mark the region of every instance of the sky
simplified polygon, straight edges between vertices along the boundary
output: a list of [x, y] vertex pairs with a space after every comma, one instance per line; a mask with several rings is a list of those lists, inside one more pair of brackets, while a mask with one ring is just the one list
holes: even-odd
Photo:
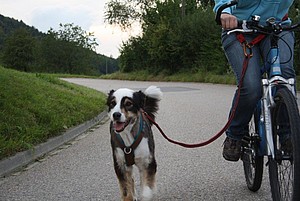
[[99, 44], [96, 50], [99, 54], [102, 54], [116, 58], [120, 55], [119, 49], [122, 44], [122, 41], [126, 41], [131, 36], [139, 35], [139, 29], [137, 28], [130, 31], [124, 32], [117, 26], [110, 25], [104, 22], [104, 16], [105, 4], [110, 0], [0, 0], [0, 14], [4, 15], [4, 16], [13, 18], [20, 21], [21, 19], [26, 25], [32, 26], [45, 33], [51, 28], [58, 30], [60, 22], [61, 24], [73, 23], [88, 32], [93, 32], [98, 44]]

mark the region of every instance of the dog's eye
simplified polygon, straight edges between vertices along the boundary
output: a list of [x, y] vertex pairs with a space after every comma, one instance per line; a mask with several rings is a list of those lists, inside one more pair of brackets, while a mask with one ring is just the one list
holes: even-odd
[[130, 107], [134, 104], [130, 101], [126, 101], [125, 103], [125, 107]]
[[110, 106], [110, 108], [112, 108], [116, 105], [116, 101], [112, 100], [114, 101], [111, 101]]

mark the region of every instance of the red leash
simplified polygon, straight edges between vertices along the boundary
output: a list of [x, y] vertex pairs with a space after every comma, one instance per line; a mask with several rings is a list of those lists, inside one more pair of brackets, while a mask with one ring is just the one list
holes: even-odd
[[[264, 35], [260, 35], [254, 39], [251, 43], [247, 43], [243, 36], [238, 34], [237, 37], [239, 41], [240, 41], [244, 48], [245, 59], [244, 59], [242, 72], [240, 81], [239, 82], [236, 100], [227, 122], [225, 125], [219, 132], [209, 139], [203, 142], [193, 144], [189, 144], [173, 140], [166, 135], [159, 125], [155, 122], [153, 118], [149, 116], [146, 112], [143, 112], [144, 114], [149, 120], [151, 122], [155, 125], [165, 139], [170, 142], [174, 144], [176, 144], [186, 148], [194, 148], [201, 147], [207, 145], [211, 143], [220, 137], [228, 128], [232, 121], [236, 111], [237, 106], [239, 101], [241, 88], [243, 84], [244, 77], [248, 66], [249, 61], [252, 56], [252, 52], [251, 48], [257, 43], [261, 41], [264, 37]], [[248, 48], [249, 52], [248, 54], [247, 50]]]
[[238, 89], [237, 95], [237, 99], [234, 106], [232, 110], [229, 118], [227, 123], [226, 124], [219, 132], [209, 139], [203, 142], [193, 144], [189, 144], [177, 141], [174, 140], [168, 137], [161, 128], [153, 119], [153, 118], [149, 116], [146, 112], [143, 112], [145, 116], [149, 119], [149, 121], [155, 125], [165, 139], [170, 142], [186, 148], [194, 148], [201, 147], [207, 145], [211, 143], [220, 137], [228, 128], [235, 114], [236, 109], [239, 101], [241, 87], [243, 82], [243, 79], [248, 65], [249, 59], [252, 57], [245, 57], [242, 74], [239, 84]]

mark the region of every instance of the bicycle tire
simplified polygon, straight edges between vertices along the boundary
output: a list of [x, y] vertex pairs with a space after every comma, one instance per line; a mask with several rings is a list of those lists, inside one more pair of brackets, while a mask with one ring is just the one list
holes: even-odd
[[[276, 104], [274, 108], [271, 111], [272, 120], [273, 136], [275, 152], [275, 159], [269, 158], [269, 177], [271, 188], [272, 197], [274, 201], [288, 200], [295, 201], [300, 200], [300, 135], [300, 121], [299, 112], [296, 100], [294, 96], [288, 89], [284, 87], [277, 90], [274, 97], [274, 100]], [[289, 142], [290, 146], [284, 146], [283, 144], [284, 140], [279, 140], [281, 134], [284, 139], [284, 133], [290, 133], [290, 136], [286, 142]], [[284, 123], [282, 117], [285, 116], [285, 120]], [[283, 127], [285, 130], [289, 132], [283, 132]]]
[[244, 137], [243, 142], [242, 158], [246, 183], [249, 190], [255, 192], [259, 190], [261, 186], [262, 181], [263, 169], [263, 156], [259, 155], [258, 150], [259, 146], [258, 129], [258, 117], [257, 110], [256, 110], [253, 115], [251, 120], [249, 124], [248, 134]]

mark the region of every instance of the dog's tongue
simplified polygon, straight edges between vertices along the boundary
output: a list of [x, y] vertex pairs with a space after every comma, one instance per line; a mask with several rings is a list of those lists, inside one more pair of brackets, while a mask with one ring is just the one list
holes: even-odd
[[114, 125], [116, 131], [119, 132], [123, 131], [124, 129], [125, 123], [123, 122], [116, 122]]

